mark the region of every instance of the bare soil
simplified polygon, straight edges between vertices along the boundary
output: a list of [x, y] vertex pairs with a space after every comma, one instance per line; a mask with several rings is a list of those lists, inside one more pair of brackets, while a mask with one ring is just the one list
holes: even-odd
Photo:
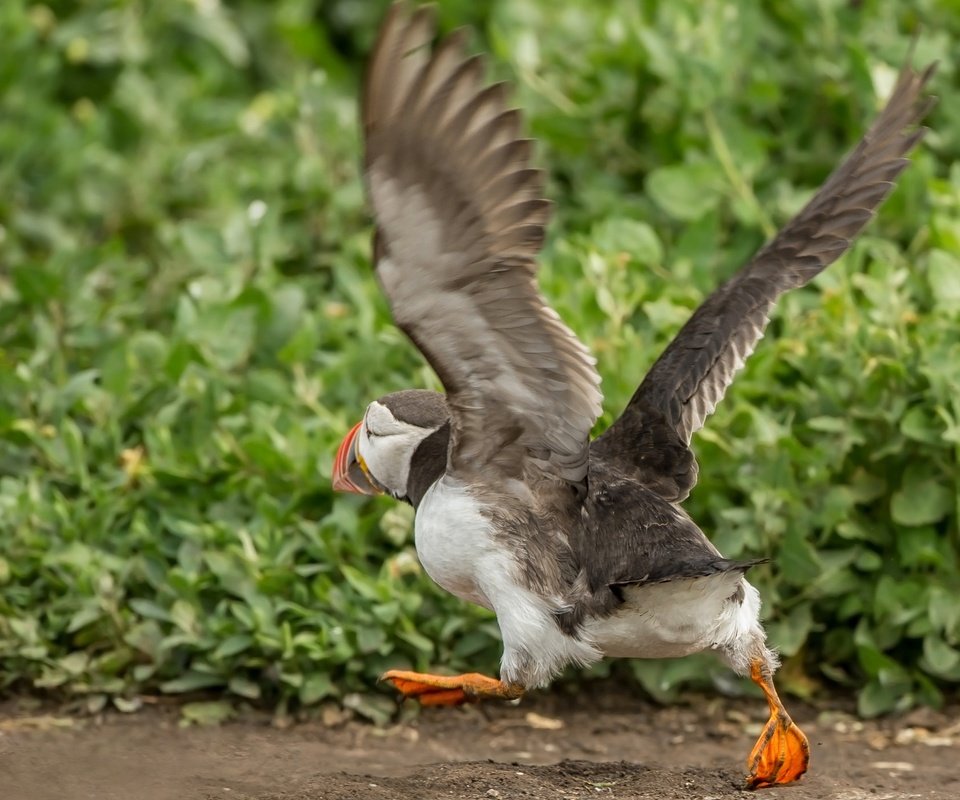
[[674, 800], [814, 800], [957, 800], [960, 796], [960, 725], [957, 713], [914, 712], [903, 718], [863, 723], [843, 711], [793, 707], [794, 715], [812, 742], [811, 772], [795, 786], [752, 793], [742, 790], [742, 764], [764, 719], [766, 705], [758, 699], [697, 698], [684, 707], [658, 708], [608, 688], [570, 695], [548, 694], [515, 706], [429, 710], [403, 723], [381, 729], [349, 718], [330, 707], [310, 720], [278, 727], [270, 717], [251, 712], [218, 727], [184, 727], [175, 708], [151, 708], [133, 715], [108, 714], [84, 719], [10, 704], [0, 707], [0, 799], [5, 800], [209, 800], [353, 800], [431, 800], [469, 798], [512, 800], [604, 798]]

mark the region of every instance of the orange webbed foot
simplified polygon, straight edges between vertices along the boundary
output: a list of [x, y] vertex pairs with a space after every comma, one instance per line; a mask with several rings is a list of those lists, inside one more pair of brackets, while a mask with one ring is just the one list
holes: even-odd
[[520, 697], [523, 693], [522, 687], [511, 685], [478, 673], [470, 673], [454, 676], [444, 676], [398, 670], [391, 670], [381, 676], [381, 680], [389, 681], [405, 698], [415, 698], [424, 706], [457, 706], [465, 703], [491, 699], [511, 700]]
[[787, 784], [797, 780], [807, 771], [810, 755], [809, 744], [807, 738], [786, 712], [775, 690], [769, 670], [758, 660], [751, 667], [751, 677], [763, 690], [769, 704], [771, 715], [747, 761], [748, 773], [746, 784], [748, 789], [757, 789]]
[[774, 714], [767, 723], [748, 760], [749, 774], [747, 780], [747, 788], [754, 789], [763, 788], [790, 783], [797, 780], [806, 772], [809, 761], [809, 746], [807, 738], [787, 714]]

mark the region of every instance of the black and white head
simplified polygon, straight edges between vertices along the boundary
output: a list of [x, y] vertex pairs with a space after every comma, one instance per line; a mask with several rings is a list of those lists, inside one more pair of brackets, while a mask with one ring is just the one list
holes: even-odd
[[333, 470], [333, 486], [334, 490], [368, 494], [386, 493], [417, 506], [429, 487], [442, 475], [446, 467], [450, 427], [450, 419], [446, 400], [442, 394], [424, 390], [404, 390], [386, 395], [369, 404], [362, 420], [351, 429], [338, 449]]

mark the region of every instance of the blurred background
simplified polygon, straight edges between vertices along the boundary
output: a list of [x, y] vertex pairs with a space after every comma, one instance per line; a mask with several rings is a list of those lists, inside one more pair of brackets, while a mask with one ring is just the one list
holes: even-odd
[[[329, 480], [335, 446], [372, 398], [401, 387], [440, 387], [413, 347], [393, 327], [370, 270], [370, 227], [360, 182], [357, 99], [362, 67], [386, 3], [367, 0], [2, 2], [0, 13], [0, 692], [52, 693], [89, 709], [135, 710], [146, 695], [223, 696], [204, 713], [224, 713], [241, 698], [280, 710], [340, 702], [368, 719], [386, 720], [396, 704], [375, 678], [389, 667], [496, 671], [500, 650], [494, 618], [443, 593], [419, 570], [412, 541], [412, 512], [389, 501], [332, 495]], [[941, 701], [960, 684], [960, 168], [960, 105], [956, 102], [960, 15], [953, 0], [614, 1], [446, 0], [438, 4], [442, 29], [472, 24], [476, 49], [490, 52], [490, 75], [513, 82], [558, 207], [540, 272], [545, 294], [599, 358], [606, 398], [600, 431], [616, 416], [652, 361], [700, 300], [799, 209], [877, 115], [915, 38], [914, 64], [940, 60], [930, 132], [892, 197], [849, 254], [806, 289], [787, 296], [750, 363], [695, 443], [701, 479], [687, 508], [728, 557], [770, 557], [751, 577], [763, 591], [768, 628], [785, 661], [780, 684], [793, 695], [854, 694], [864, 716]], [[689, 686], [744, 688], [720, 663], [707, 658], [597, 665], [588, 676], [615, 675], [667, 702]]]

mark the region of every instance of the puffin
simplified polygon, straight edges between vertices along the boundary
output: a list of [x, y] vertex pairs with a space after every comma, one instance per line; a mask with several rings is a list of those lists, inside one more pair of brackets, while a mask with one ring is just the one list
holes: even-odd
[[771, 714], [747, 760], [747, 788], [790, 784], [807, 771], [810, 745], [779, 699], [773, 680], [779, 662], [760, 623], [760, 595], [744, 574], [764, 559], [725, 559], [681, 506], [697, 481], [698, 465], [690, 443], [758, 343], [780, 294], [806, 284], [844, 253], [887, 196], [925, 130], [917, 126], [933, 102], [923, 91], [935, 69], [904, 66], [888, 102], [861, 141], [798, 214], [740, 270], [705, 299], [654, 363], [618, 419], [600, 437], [590, 440], [603, 401], [594, 357], [539, 293], [536, 265], [551, 207], [544, 197], [544, 171], [531, 166], [532, 140], [523, 136], [521, 113], [508, 105], [506, 85], [485, 82], [482, 56], [468, 54], [464, 29], [435, 43], [434, 11], [398, 2], [387, 11], [370, 58], [361, 104], [364, 182], [374, 221], [373, 262], [393, 319], [437, 373], [445, 393], [410, 388], [374, 399], [337, 449], [332, 470], [333, 489], [367, 495], [385, 494], [414, 506], [416, 551], [423, 568], [436, 583], [456, 596], [495, 612], [504, 648], [499, 677], [388, 671], [383, 677], [403, 695], [437, 707], [491, 699], [512, 700], [548, 683], [567, 665], [588, 665], [602, 658], [671, 658], [712, 650], [738, 675], [749, 676], [763, 692]]

